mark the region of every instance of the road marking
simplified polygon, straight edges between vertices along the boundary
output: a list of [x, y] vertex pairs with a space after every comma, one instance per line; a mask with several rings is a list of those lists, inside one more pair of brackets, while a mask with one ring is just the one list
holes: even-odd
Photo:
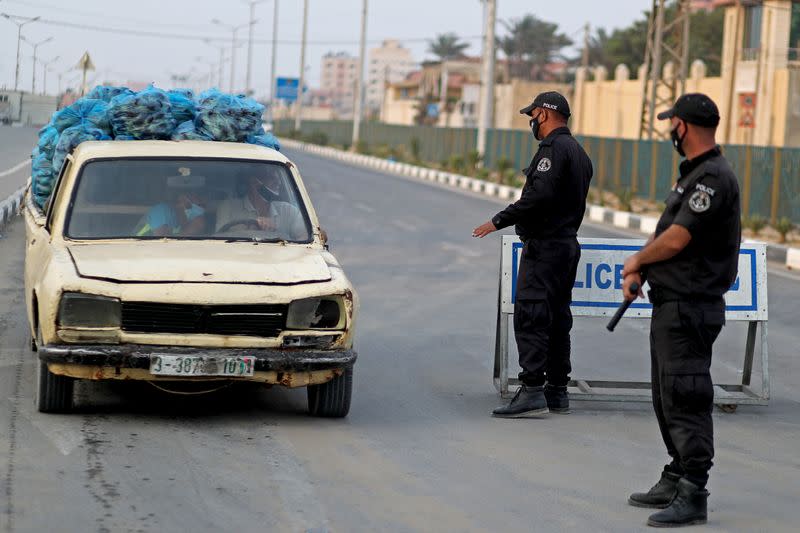
[[464, 257], [469, 258], [475, 258], [482, 257], [484, 254], [480, 251], [462, 246], [454, 243], [443, 242], [441, 245], [441, 249], [446, 252], [452, 252]]
[[80, 425], [76, 426], [75, 419], [70, 417], [55, 417], [43, 415], [32, 410], [32, 399], [24, 396], [16, 400], [18, 405], [18, 412], [46, 437], [60, 452], [63, 456], [68, 456], [79, 446], [83, 443], [83, 436], [80, 430]]
[[408, 222], [398, 219], [393, 219], [390, 223], [394, 226], [402, 230], [410, 232], [414, 232], [418, 231], [418, 227]]
[[375, 213], [375, 209], [363, 203], [358, 202], [354, 204], [354, 207], [365, 212], [370, 213]]
[[0, 178], [10, 175], [18, 171], [30, 163], [30, 159], [26, 159], [18, 164], [6, 170], [0, 172]]

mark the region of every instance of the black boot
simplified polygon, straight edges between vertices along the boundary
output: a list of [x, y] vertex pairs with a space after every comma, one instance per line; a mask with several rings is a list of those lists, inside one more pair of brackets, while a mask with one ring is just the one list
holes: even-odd
[[507, 418], [520, 418], [529, 416], [546, 414], [549, 412], [543, 386], [530, 386], [522, 385], [519, 389], [514, 397], [509, 404], [498, 408], [493, 411], [493, 416]]
[[569, 405], [569, 396], [566, 386], [555, 386], [548, 384], [545, 386], [544, 393], [549, 411], [555, 413], [562, 414], [566, 414], [570, 412]]
[[671, 504], [677, 493], [678, 483], [682, 476], [664, 470], [660, 480], [646, 493], [635, 493], [630, 495], [628, 501], [630, 505], [638, 507], [653, 508], [663, 509], [667, 507]]
[[689, 481], [685, 478], [681, 478], [678, 483], [676, 497], [666, 509], [652, 515], [648, 519], [647, 525], [654, 527], [678, 527], [699, 524], [705, 524], [707, 520], [707, 499], [709, 495], [708, 491]]

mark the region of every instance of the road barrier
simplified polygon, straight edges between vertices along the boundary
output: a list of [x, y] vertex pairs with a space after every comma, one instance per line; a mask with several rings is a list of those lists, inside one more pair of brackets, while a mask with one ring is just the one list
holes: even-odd
[[[739, 404], [756, 405], [767, 405], [770, 392], [768, 360], [768, 327], [766, 245], [762, 243], [742, 243], [739, 257], [739, 276], [726, 296], [726, 322], [748, 322], [747, 336], [745, 341], [741, 384], [714, 384], [715, 404], [732, 408]], [[622, 301], [622, 270], [625, 259], [640, 249], [646, 241], [633, 239], [587, 239], [580, 239], [581, 257], [572, 296], [571, 310], [575, 317], [611, 317]], [[494, 384], [501, 396], [508, 397], [512, 394], [509, 387], [519, 385], [519, 381], [509, 376], [509, 323], [514, 311], [517, 275], [522, 248], [520, 240], [514, 236], [502, 236], [502, 244], [494, 366]], [[577, 379], [570, 382], [572, 398], [578, 400], [651, 402], [650, 382]], [[653, 307], [646, 297], [633, 302], [624, 318], [650, 318]], [[760, 342], [762, 380], [760, 392], [751, 388], [751, 381], [757, 336]], [[649, 286], [645, 284], [645, 295]]]
[[20, 188], [7, 198], [0, 201], [0, 228], [2, 228], [20, 209], [25, 191], [27, 187], [27, 184]]

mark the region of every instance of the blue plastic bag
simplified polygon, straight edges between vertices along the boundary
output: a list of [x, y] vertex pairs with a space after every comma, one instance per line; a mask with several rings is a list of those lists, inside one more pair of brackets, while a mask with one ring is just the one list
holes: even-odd
[[194, 122], [191, 120], [187, 120], [179, 125], [175, 130], [171, 138], [173, 140], [197, 140], [212, 141], [213, 139], [196, 131]]
[[78, 125], [82, 122], [87, 122], [89, 126], [110, 132], [109, 117], [108, 118], [109, 105], [102, 100], [95, 99], [81, 98], [71, 105], [56, 112], [51, 119], [51, 125], [60, 133], [69, 128]]
[[127, 87], [101, 86], [97, 86], [85, 96], [90, 99], [97, 99], [102, 100], [108, 103], [115, 97], [119, 95], [130, 95], [135, 93]]
[[31, 174], [32, 186], [31, 190], [35, 203], [41, 207], [43, 206], [51, 194], [55, 175], [53, 171], [52, 160], [44, 154], [38, 153], [33, 157]]
[[188, 89], [174, 89], [167, 92], [170, 102], [173, 116], [177, 124], [181, 124], [187, 121], [194, 120], [196, 112], [194, 100], [194, 92]]
[[280, 144], [277, 138], [271, 133], [263, 133], [261, 134], [248, 136], [245, 142], [251, 144], [268, 147], [278, 151], [280, 151]]
[[173, 115], [169, 97], [165, 91], [151, 86], [143, 91], [130, 95], [120, 95], [113, 98], [110, 104], [109, 114], [114, 136], [129, 136], [137, 140], [154, 139], [169, 139], [176, 126], [176, 121]]
[[40, 152], [45, 154], [51, 159], [60, 135], [57, 129], [51, 126], [47, 126], [40, 131], [37, 147]]
[[108, 140], [112, 139], [104, 131], [97, 128], [88, 127], [87, 125], [83, 124], [64, 130], [61, 134], [52, 159], [52, 168], [54, 173], [59, 173], [66, 157], [76, 147], [81, 143], [85, 141], [102, 140]]
[[195, 123], [196, 130], [200, 133], [212, 138], [217, 141], [244, 142], [249, 136], [258, 134], [262, 124], [262, 117], [264, 110], [264, 106], [249, 98], [222, 93], [215, 89], [203, 92], [200, 96]]

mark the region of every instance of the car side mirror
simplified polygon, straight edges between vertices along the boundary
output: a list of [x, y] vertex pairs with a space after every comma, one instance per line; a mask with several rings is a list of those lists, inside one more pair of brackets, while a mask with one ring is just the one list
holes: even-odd
[[323, 247], [327, 250], [329, 249], [328, 236], [327, 232], [319, 227], [319, 232], [320, 240], [323, 245]]

